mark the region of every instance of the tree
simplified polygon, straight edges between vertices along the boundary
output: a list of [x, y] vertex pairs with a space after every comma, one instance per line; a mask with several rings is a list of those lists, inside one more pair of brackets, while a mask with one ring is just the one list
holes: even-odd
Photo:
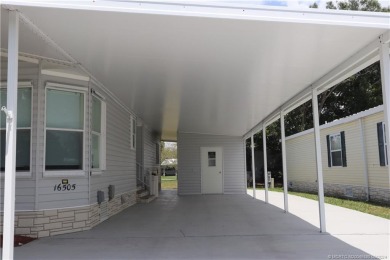
[[162, 162], [166, 159], [177, 159], [177, 144], [175, 143], [169, 143], [169, 145], [166, 145], [165, 142], [161, 142], [161, 162]]
[[[328, 122], [363, 111], [382, 104], [382, 98], [379, 61], [377, 62], [327, 90], [320, 94], [318, 98], [320, 117], [320, 125]], [[312, 108], [310, 100], [286, 115], [286, 135], [291, 135], [313, 127]], [[350, 0], [346, 1], [328, 1], [326, 4], [326, 9], [354, 10], [380, 12], [389, 12], [389, 7], [381, 7], [379, 0]], [[316, 2], [309, 6], [312, 8], [319, 8]]]

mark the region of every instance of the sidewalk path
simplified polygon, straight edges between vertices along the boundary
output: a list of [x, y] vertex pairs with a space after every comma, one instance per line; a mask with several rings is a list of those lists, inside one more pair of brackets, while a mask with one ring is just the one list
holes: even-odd
[[[390, 259], [389, 247], [390, 221], [386, 219], [357, 211], [329, 204], [325, 204], [326, 225], [328, 233], [346, 243], [362, 250], [374, 256], [384, 259]], [[316, 201], [293, 195], [288, 195], [289, 213], [294, 215], [311, 224], [319, 228], [319, 217], [318, 202]], [[269, 191], [269, 204], [284, 209], [283, 193]], [[264, 190], [256, 190], [256, 198], [263, 201], [265, 195]], [[248, 190], [248, 195], [253, 196], [253, 190]]]

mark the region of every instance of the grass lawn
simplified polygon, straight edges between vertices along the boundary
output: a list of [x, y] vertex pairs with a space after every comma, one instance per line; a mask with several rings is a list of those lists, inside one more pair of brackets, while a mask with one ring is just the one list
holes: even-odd
[[[326, 203], [347, 208], [374, 215], [377, 216], [388, 219], [390, 219], [390, 207], [376, 204], [368, 202], [357, 201], [353, 200], [343, 199], [325, 196], [325, 203]], [[289, 194], [298, 196], [314, 200], [318, 200], [318, 196], [316, 194], [312, 194], [299, 192], [288, 191]], [[283, 192], [283, 188], [270, 188], [269, 191]], [[263, 189], [257, 189], [260, 190], [265, 190]]]
[[177, 189], [177, 176], [161, 176], [161, 189], [165, 190], [168, 189]]

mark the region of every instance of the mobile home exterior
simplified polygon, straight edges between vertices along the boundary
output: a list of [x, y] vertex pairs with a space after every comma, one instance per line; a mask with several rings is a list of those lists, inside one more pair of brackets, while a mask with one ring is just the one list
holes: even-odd
[[[324, 190], [326, 195], [373, 201], [389, 204], [390, 191], [389, 188], [389, 178], [387, 160], [384, 147], [382, 143], [384, 139], [382, 130], [384, 118], [383, 105], [322, 125], [321, 129], [322, 159], [324, 175]], [[315, 161], [314, 154], [310, 152], [314, 147], [314, 138], [313, 129], [309, 129], [286, 138], [288, 177], [289, 189], [297, 191], [303, 191], [315, 193], [317, 190], [317, 178], [315, 174]], [[331, 140], [334, 136], [338, 140]], [[344, 142], [344, 146], [340, 144]]]
[[[4, 1], [1, 10], [1, 48], [2, 105], [8, 102], [2, 112], [1, 131], [4, 160], [4, 214], [4, 258], [12, 258], [12, 248], [14, 217], [14, 197], [16, 197], [16, 233], [41, 237], [89, 229], [136, 202], [137, 172], [155, 170], [159, 157], [159, 140], [178, 141], [178, 195], [197, 194], [246, 194], [245, 140], [279, 118], [284, 126], [284, 114], [310, 99], [316, 104], [318, 94], [380, 59], [383, 79], [385, 122], [389, 122], [390, 77], [388, 14], [380, 14], [256, 7], [246, 7], [214, 4], [123, 1]], [[315, 147], [301, 147], [304, 154], [315, 153], [317, 159], [324, 154], [324, 141], [319, 136], [318, 112], [314, 111]], [[316, 160], [313, 171], [317, 173], [320, 202], [320, 230], [325, 232], [321, 160]], [[287, 175], [286, 152], [284, 148], [283, 173]], [[282, 126], [281, 144], [285, 145], [284, 130]], [[347, 139], [346, 146], [353, 146]]]

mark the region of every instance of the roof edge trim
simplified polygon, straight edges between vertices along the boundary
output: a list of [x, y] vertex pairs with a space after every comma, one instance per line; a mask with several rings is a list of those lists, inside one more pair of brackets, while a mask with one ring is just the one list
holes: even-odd
[[105, 11], [127, 13], [133, 13], [163, 15], [199, 17], [245, 20], [270, 21], [275, 22], [286, 22], [310, 24], [320, 24], [344, 26], [365, 27], [372, 28], [389, 29], [389, 24], [390, 14], [385, 13], [338, 11], [322, 11], [309, 9], [305, 10], [297, 10], [286, 8], [252, 7], [254, 6], [243, 7], [235, 6], [202, 4], [186, 3], [143, 2], [129, 1], [124, 2], [104, 1], [85, 1], [53, 2], [49, 1], [7, 0], [3, 0], [3, 5], [10, 9], [18, 9], [18, 7], [32, 7], [55, 8], [94, 11]]

